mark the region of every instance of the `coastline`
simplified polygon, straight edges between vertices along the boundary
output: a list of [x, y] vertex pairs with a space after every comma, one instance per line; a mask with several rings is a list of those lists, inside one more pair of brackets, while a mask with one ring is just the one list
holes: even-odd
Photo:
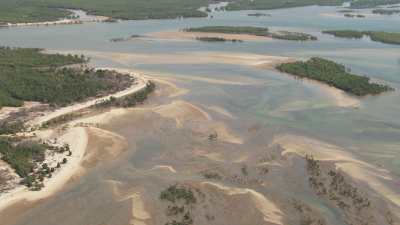
[[[88, 133], [85, 127], [79, 127], [79, 118], [68, 123], [71, 128], [67, 128], [60, 136], [58, 128], [52, 128], [40, 131], [36, 131], [36, 135], [43, 140], [58, 139], [59, 143], [69, 145], [72, 155], [68, 157], [68, 162], [55, 172], [52, 177], [44, 180], [44, 187], [39, 191], [32, 191], [23, 185], [17, 185], [15, 188], [0, 194], [0, 212], [13, 204], [23, 200], [31, 202], [46, 198], [50, 196], [63, 188], [72, 178], [80, 173], [85, 153], [86, 153], [88, 142]], [[122, 91], [102, 97], [94, 99], [92, 99], [82, 103], [78, 103], [58, 109], [53, 112], [44, 112], [45, 115], [36, 118], [27, 123], [31, 126], [39, 126], [43, 123], [59, 116], [78, 111], [94, 105], [99, 101], [107, 99], [111, 97], [120, 98], [140, 91], [144, 89], [149, 81], [148, 77], [126, 69], [108, 68], [95, 68], [98, 69], [103, 69], [114, 70], [120, 73], [128, 73], [137, 80], [128, 88]], [[89, 119], [94, 123], [103, 121], [102, 120], [101, 114], [90, 117]], [[54, 161], [54, 158], [48, 157], [51, 159], [46, 158], [46, 160]]]

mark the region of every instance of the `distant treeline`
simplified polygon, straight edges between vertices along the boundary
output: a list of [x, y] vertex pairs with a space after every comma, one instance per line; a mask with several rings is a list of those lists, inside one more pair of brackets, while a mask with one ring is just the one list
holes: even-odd
[[51, 21], [60, 18], [68, 17], [71, 12], [61, 9], [81, 9], [95, 15], [106, 16], [119, 19], [158, 19], [184, 17], [206, 17], [207, 13], [197, 10], [203, 6], [207, 6], [210, 1], [206, 0], [151, 0], [141, 1], [135, 0], [131, 1], [121, 0], [87, 0], [83, 1], [61, 0], [22, 0], [16, 1], [0, 0], [0, 23], [37, 22]]
[[51, 55], [41, 53], [39, 49], [27, 49], [2, 47], [0, 50], [0, 108], [4, 106], [22, 106], [24, 101], [36, 101], [61, 106], [104, 93], [114, 92], [123, 89], [131, 84], [131, 79], [129, 75], [122, 75], [111, 71], [74, 68], [60, 67], [67, 65], [81, 63], [86, 63], [87, 59], [83, 56], [62, 55], [56, 54]]
[[[226, 10], [261, 10], [272, 9], [285, 8], [307, 6], [313, 5], [328, 6], [339, 6], [346, 2], [350, 2], [347, 0], [298, 0], [294, 1], [280, 0], [251, 0], [253, 1], [245, 0], [233, 0], [227, 5]], [[351, 1], [351, 8], [370, 8], [375, 7], [379, 5], [384, 5], [395, 4], [400, 3], [400, 0], [359, 0], [355, 1]]]
[[305, 62], [301, 61], [290, 63], [285, 63], [280, 65], [276, 67], [279, 71], [287, 73], [302, 78], [307, 78], [319, 81], [342, 90], [351, 94], [359, 96], [372, 95], [380, 94], [380, 93], [393, 90], [392, 88], [386, 85], [379, 84], [370, 82], [370, 78], [363, 76], [356, 75], [351, 73], [342, 65], [326, 59], [316, 57], [312, 58]]
[[400, 33], [391, 32], [377, 31], [367, 31], [347, 30], [327, 30], [322, 33], [334, 35], [335, 37], [348, 38], [354, 38], [359, 39], [363, 37], [364, 36], [368, 36], [372, 39], [371, 40], [383, 43], [400, 45]]

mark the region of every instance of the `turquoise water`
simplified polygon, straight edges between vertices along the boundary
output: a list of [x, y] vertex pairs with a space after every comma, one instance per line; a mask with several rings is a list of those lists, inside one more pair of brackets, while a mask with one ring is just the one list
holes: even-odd
[[[358, 157], [374, 164], [382, 165], [391, 172], [394, 179], [398, 181], [400, 174], [400, 88], [400, 46], [390, 45], [373, 42], [367, 39], [359, 40], [340, 39], [321, 34], [322, 29], [350, 29], [396, 31], [400, 33], [400, 17], [368, 15], [362, 19], [349, 19], [335, 13], [336, 7], [312, 7], [264, 11], [272, 17], [247, 17], [248, 11], [232, 12], [216, 12], [213, 19], [198, 18], [194, 19], [170, 20], [126, 21], [114, 24], [94, 23], [79, 25], [44, 27], [26, 27], [6, 29], [0, 29], [0, 45], [24, 47], [35, 47], [59, 50], [86, 50], [114, 52], [156, 54], [165, 53], [185, 53], [207, 51], [262, 54], [303, 58], [321, 56], [343, 63], [356, 73], [364, 74], [389, 84], [398, 90], [379, 96], [361, 98], [361, 106], [357, 108], [343, 108], [335, 106], [315, 85], [305, 83], [271, 70], [252, 68], [246, 66], [219, 64], [148, 64], [132, 62], [132, 65], [122, 65], [106, 59], [93, 58], [92, 64], [128, 67], [157, 72], [176, 74], [189, 77], [197, 77], [230, 80], [248, 78], [260, 81], [260, 85], [225, 85], [202, 82], [188, 82], [180, 84], [192, 91], [181, 99], [200, 105], [217, 105], [227, 110], [240, 119], [230, 124], [232, 128], [239, 132], [247, 127], [249, 123], [257, 123], [269, 128], [272, 133], [293, 133], [313, 137], [339, 145], [352, 152]], [[145, 34], [150, 32], [167, 31], [202, 25], [243, 25], [266, 26], [274, 30], [289, 30], [306, 32], [318, 36], [318, 42], [260, 41], [237, 44], [231, 43], [212, 43], [150, 40], [119, 42], [109, 42], [110, 38], [127, 37], [133, 34]], [[144, 149], [160, 145], [152, 143], [143, 143]]]

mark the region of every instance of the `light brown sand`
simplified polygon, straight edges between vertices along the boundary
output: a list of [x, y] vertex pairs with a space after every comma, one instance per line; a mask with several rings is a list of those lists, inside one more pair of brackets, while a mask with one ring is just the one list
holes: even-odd
[[173, 31], [162, 31], [164, 32], [159, 32], [149, 33], [145, 36], [147, 36], [151, 38], [165, 40], [172, 40], [176, 41], [183, 40], [195, 40], [196, 38], [203, 37], [215, 37], [228, 39], [232, 40], [233, 39], [245, 41], [264, 41], [271, 40], [271, 38], [267, 37], [253, 35], [241, 34], [235, 34], [213, 33], [199, 32], [195, 32]]
[[211, 106], [207, 107], [208, 109], [218, 113], [225, 116], [226, 117], [230, 118], [231, 119], [235, 119], [236, 117], [231, 114], [233, 113], [231, 113], [225, 109], [221, 107], [217, 106]]
[[96, 166], [98, 163], [106, 161], [115, 159], [123, 152], [127, 149], [127, 142], [125, 138], [115, 133], [105, 130], [93, 127], [87, 128], [87, 130], [89, 137], [89, 145], [85, 153], [84, 160], [83, 158], [82, 165], [83, 167], [88, 168]]
[[[191, 52], [168, 54], [150, 54], [130, 53], [110, 52], [88, 51], [62, 51], [62, 53], [69, 54], [84, 54], [90, 57], [106, 58], [125, 65], [131, 65], [133, 61], [134, 63], [153, 64], [208, 64], [215, 63], [261, 67], [266, 67], [270, 68], [280, 63], [293, 61], [293, 59], [288, 57], [273, 56], [239, 52], [235, 53], [235, 52], [228, 53], [208, 51], [202, 52]], [[51, 53], [55, 51], [47, 51]]]
[[269, 223], [278, 224], [283, 224], [282, 220], [283, 214], [281, 210], [271, 201], [268, 199], [263, 195], [251, 189], [245, 188], [237, 188], [225, 186], [224, 185], [211, 182], [203, 182], [202, 185], [215, 187], [223, 191], [228, 195], [248, 195], [251, 199], [255, 205], [258, 210], [264, 215], [264, 218], [265, 222]]
[[211, 118], [208, 114], [208, 113], [196, 106], [190, 103], [183, 101], [178, 100], [180, 101], [174, 101], [171, 103], [166, 105], [162, 105], [154, 108], [153, 111], [157, 113], [163, 117], [168, 118], [174, 119], [176, 122], [177, 127], [182, 127], [185, 122], [189, 121], [193, 122], [194, 121], [211, 120]]
[[324, 93], [330, 98], [332, 99], [335, 104], [336, 105], [340, 107], [358, 107], [361, 105], [361, 101], [357, 97], [351, 96], [343, 91], [339, 89], [330, 86], [314, 81], [308, 81], [308, 82], [312, 83], [311, 82], [315, 85]]
[[151, 215], [147, 212], [145, 208], [144, 203], [140, 194], [139, 193], [132, 195], [132, 218], [130, 222], [131, 225], [146, 225], [146, 222], [144, 221], [151, 219]]
[[163, 170], [173, 173], [177, 173], [177, 172], [172, 166], [166, 165], [156, 165], [158, 166], [154, 166], [151, 170]]

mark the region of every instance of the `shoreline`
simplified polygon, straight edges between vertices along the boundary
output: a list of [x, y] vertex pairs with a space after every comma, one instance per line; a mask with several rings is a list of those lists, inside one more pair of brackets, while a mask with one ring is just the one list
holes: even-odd
[[[13, 188], [3, 193], [0, 193], [0, 211], [2, 211], [8, 207], [20, 201], [35, 201], [49, 197], [61, 189], [75, 176], [79, 173], [87, 149], [88, 141], [88, 133], [85, 127], [80, 127], [76, 121], [80, 121], [80, 117], [74, 120], [69, 122], [72, 126], [63, 133], [61, 135], [57, 134], [59, 127], [38, 131], [36, 131], [38, 137], [44, 140], [50, 140], [56, 137], [61, 144], [69, 144], [72, 154], [72, 155], [68, 157], [68, 162], [55, 172], [52, 177], [44, 180], [44, 187], [39, 191], [32, 191], [28, 189], [28, 187], [19, 184]], [[45, 115], [36, 118], [28, 122], [28, 125], [33, 126], [37, 126], [44, 122], [48, 121], [59, 116], [78, 111], [94, 105], [99, 101], [112, 97], [119, 98], [138, 92], [144, 89], [149, 81], [148, 77], [130, 70], [114, 68], [95, 68], [98, 69], [104, 69], [113, 70], [122, 73], [128, 73], [137, 80], [128, 88], [122, 91], [98, 98], [75, 104], [58, 109], [53, 112], [44, 112]], [[93, 120], [101, 121], [101, 114], [93, 116]], [[46, 160], [54, 160], [54, 158], [46, 157]], [[25, 134], [31, 133], [30, 131]]]

